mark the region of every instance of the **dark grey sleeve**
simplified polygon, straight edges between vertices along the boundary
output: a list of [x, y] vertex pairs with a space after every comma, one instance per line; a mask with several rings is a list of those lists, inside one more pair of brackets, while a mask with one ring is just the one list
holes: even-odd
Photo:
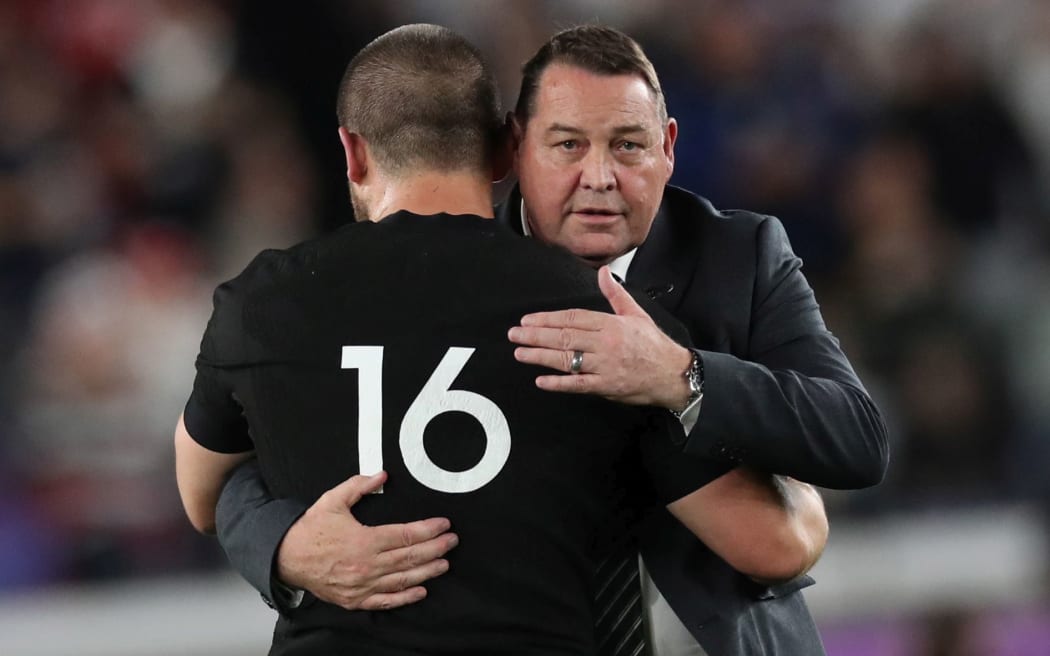
[[833, 335], [826, 329], [812, 290], [801, 271], [801, 261], [794, 255], [780, 222], [770, 216], [758, 226], [756, 235], [757, 263], [747, 359], [723, 353], [702, 351], [705, 375], [704, 396], [697, 421], [686, 443], [686, 452], [724, 458], [828, 488], [850, 489], [874, 485], [882, 480], [889, 458], [885, 424]]
[[216, 510], [216, 518], [218, 539], [232, 565], [252, 586], [260, 592], [267, 603], [283, 614], [289, 613], [292, 608], [288, 595], [273, 585], [276, 578], [274, 568], [277, 549], [291, 525], [307, 510], [308, 506], [300, 501], [289, 499], [274, 499], [267, 488], [257, 461], [253, 459], [239, 465], [223, 488]]

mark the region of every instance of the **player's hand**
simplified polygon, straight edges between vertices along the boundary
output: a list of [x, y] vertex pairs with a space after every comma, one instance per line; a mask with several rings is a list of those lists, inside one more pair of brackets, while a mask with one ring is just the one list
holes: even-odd
[[[683, 374], [691, 363], [691, 353], [664, 333], [626, 290], [613, 277], [606, 265], [599, 270], [599, 287], [616, 314], [578, 309], [530, 314], [523, 317], [519, 325], [510, 329], [509, 340], [521, 346], [515, 350], [515, 358], [520, 362], [544, 366], [567, 373], [563, 375], [544, 375], [536, 378], [536, 385], [543, 390], [599, 395], [622, 403], [660, 406], [679, 411], [683, 410], [690, 396], [689, 386]], [[569, 373], [575, 350], [583, 353], [582, 366], [578, 374]]]
[[371, 476], [355, 476], [326, 492], [292, 525], [279, 546], [276, 559], [278, 578], [287, 585], [307, 590], [322, 600], [349, 609], [376, 610], [396, 608], [420, 601], [426, 596], [426, 590], [420, 584], [447, 571], [450, 563], [441, 557], [458, 544], [458, 535], [449, 532], [450, 522], [444, 518], [432, 518], [404, 524], [365, 526], [356, 520], [350, 510], [363, 496], [380, 488], [386, 479], [386, 472]]

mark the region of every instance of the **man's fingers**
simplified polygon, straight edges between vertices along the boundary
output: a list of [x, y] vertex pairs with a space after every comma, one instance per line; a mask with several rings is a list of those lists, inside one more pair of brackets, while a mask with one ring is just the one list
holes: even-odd
[[[567, 373], [570, 372], [574, 350], [557, 350], [538, 348], [517, 347], [513, 353], [516, 360], [523, 363], [546, 367]], [[598, 356], [594, 353], [584, 352], [582, 364], [579, 371], [583, 373], [595, 373]]]
[[419, 544], [432, 539], [448, 531], [451, 526], [450, 521], [446, 518], [430, 518], [409, 523], [399, 524], [380, 525], [372, 528], [375, 546], [378, 553]]
[[522, 326], [560, 328], [573, 328], [581, 330], [600, 330], [610, 315], [607, 313], [589, 310], [576, 309], [558, 311], [534, 313], [523, 316], [520, 323]]
[[460, 542], [455, 533], [444, 533], [432, 539], [412, 546], [398, 548], [380, 553], [376, 559], [377, 568], [385, 574], [407, 570], [430, 562], [443, 556]]
[[636, 316], [648, 318], [650, 317], [641, 307], [624, 287], [613, 278], [611, 271], [607, 265], [600, 268], [598, 275], [599, 287], [603, 295], [610, 304], [617, 315], [624, 316]]
[[318, 504], [334, 509], [336, 508], [348, 510], [358, 502], [363, 496], [379, 489], [386, 480], [386, 472], [381, 472], [371, 476], [356, 475], [325, 492], [318, 500]]
[[427, 594], [426, 589], [420, 586], [416, 586], [394, 593], [380, 593], [374, 594], [361, 601], [360, 604], [354, 606], [351, 610], [357, 609], [368, 610], [386, 610], [397, 608], [415, 603], [425, 598]]
[[546, 391], [607, 395], [607, 391], [602, 388], [602, 379], [600, 375], [583, 373], [578, 375], [544, 376], [537, 377], [536, 382], [537, 387]]
[[511, 342], [530, 347], [566, 351], [570, 352], [576, 350], [587, 352], [600, 351], [599, 332], [566, 328], [532, 327], [511, 327], [508, 333], [508, 337]]
[[395, 593], [409, 589], [447, 572], [449, 568], [449, 560], [437, 559], [405, 571], [392, 573], [378, 578], [371, 587], [376, 593]]

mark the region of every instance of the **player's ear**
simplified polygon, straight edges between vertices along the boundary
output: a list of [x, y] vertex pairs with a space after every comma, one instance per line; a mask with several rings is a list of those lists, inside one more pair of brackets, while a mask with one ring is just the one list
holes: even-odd
[[511, 136], [511, 128], [508, 114], [508, 120], [499, 130], [493, 143], [491, 160], [492, 168], [492, 181], [496, 183], [500, 182], [506, 178], [510, 171], [512, 166], [513, 154]]
[[350, 132], [343, 127], [339, 127], [339, 135], [346, 158], [348, 180], [353, 183], [360, 183], [368, 172], [369, 164], [369, 153], [367, 143], [360, 134]]

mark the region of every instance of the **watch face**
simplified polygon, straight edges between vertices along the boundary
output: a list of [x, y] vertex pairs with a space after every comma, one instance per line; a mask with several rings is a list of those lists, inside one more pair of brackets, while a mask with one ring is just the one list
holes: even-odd
[[694, 398], [700, 395], [702, 391], [703, 382], [702, 375], [702, 366], [698, 355], [694, 351], [692, 364], [688, 370], [686, 375], [690, 388], [691, 394]]

